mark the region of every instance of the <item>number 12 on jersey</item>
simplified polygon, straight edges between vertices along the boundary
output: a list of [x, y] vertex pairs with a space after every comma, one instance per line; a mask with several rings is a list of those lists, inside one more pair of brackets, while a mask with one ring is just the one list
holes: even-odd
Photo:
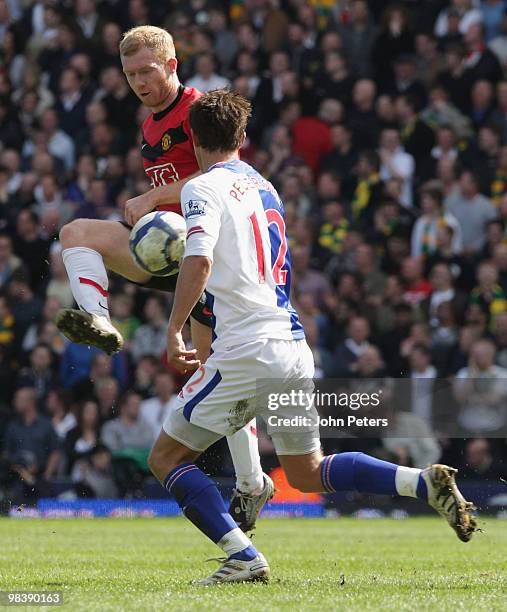
[[[265, 212], [268, 224], [272, 255], [272, 274], [276, 285], [286, 285], [287, 270], [282, 269], [284, 265], [287, 252], [287, 246], [285, 222], [281, 214], [278, 210], [269, 208]], [[249, 218], [252, 226], [256, 251], [259, 283], [265, 283], [265, 264], [264, 249], [259, 224], [255, 211]], [[276, 234], [270, 230], [273, 224], [276, 225], [277, 230]]]

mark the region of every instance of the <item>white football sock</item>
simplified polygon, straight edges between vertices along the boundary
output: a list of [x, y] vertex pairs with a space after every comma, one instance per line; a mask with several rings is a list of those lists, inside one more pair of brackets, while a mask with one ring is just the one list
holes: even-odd
[[108, 277], [102, 256], [95, 250], [85, 247], [72, 247], [62, 251], [63, 260], [70, 282], [72, 293], [80, 309], [90, 313], [106, 316], [109, 320], [108, 299]]
[[242, 551], [252, 544], [248, 537], [238, 528], [234, 528], [223, 536], [216, 544], [226, 553], [227, 557]]
[[402, 466], [398, 466], [395, 476], [395, 486], [398, 494], [401, 496], [417, 497], [417, 487], [419, 482], [419, 478], [422, 471], [421, 469], [413, 468]]
[[258, 442], [256, 432], [256, 423], [254, 418], [253, 420], [233, 435], [227, 437], [227, 439], [236, 475], [236, 488], [242, 492], [255, 495], [261, 493], [264, 487], [264, 481], [258, 448]]

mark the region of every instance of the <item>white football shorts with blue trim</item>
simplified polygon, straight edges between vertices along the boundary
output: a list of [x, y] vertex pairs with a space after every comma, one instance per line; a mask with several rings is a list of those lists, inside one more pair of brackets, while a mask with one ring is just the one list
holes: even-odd
[[[308, 454], [320, 448], [317, 414], [314, 407], [300, 402], [279, 400], [281, 395], [300, 389], [307, 393], [313, 392], [314, 361], [312, 353], [305, 340], [288, 340], [260, 339], [213, 353], [184, 386], [162, 426], [167, 434], [192, 450], [202, 452], [221, 437], [233, 434], [257, 416], [262, 417], [266, 422], [277, 453], [284, 455]], [[277, 427], [275, 423], [283, 423], [287, 419], [294, 419], [299, 413], [306, 421], [299, 420], [297, 426]]]

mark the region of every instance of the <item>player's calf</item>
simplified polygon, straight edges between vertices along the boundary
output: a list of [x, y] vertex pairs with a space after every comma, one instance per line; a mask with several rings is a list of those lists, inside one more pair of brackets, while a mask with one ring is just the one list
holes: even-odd
[[241, 581], [257, 579], [262, 575], [266, 579], [269, 575], [269, 569], [265, 560], [258, 552], [247, 537], [238, 527], [225, 507], [224, 501], [214, 482], [199, 469], [193, 462], [198, 457], [199, 453], [188, 448], [162, 431], [150, 454], [149, 464], [154, 474], [170, 494], [174, 497], [187, 518], [226, 553], [225, 565], [200, 584], [227, 581]]
[[146, 275], [136, 267], [130, 256], [128, 245], [129, 231], [118, 222], [78, 219], [64, 226], [60, 233], [60, 240], [63, 248], [62, 257], [69, 279], [73, 295], [79, 308], [78, 310], [69, 309], [61, 310], [56, 321], [59, 330], [72, 341], [95, 346], [112, 355], [123, 347], [123, 338], [110, 322], [108, 302], [108, 278], [105, 261], [110, 268], [134, 281], [146, 281]]

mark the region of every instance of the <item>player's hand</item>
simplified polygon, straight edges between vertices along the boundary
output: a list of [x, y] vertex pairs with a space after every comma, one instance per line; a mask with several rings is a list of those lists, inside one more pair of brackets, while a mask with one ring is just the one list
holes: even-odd
[[153, 198], [151, 190], [150, 191], [130, 199], [125, 203], [125, 220], [129, 225], [134, 226], [140, 218], [149, 213], [152, 212], [156, 205]]
[[184, 374], [192, 372], [198, 368], [201, 364], [200, 360], [196, 359], [196, 349], [187, 350], [183, 340], [181, 332], [173, 332], [168, 329], [167, 354], [168, 364], [173, 367], [178, 371]]

